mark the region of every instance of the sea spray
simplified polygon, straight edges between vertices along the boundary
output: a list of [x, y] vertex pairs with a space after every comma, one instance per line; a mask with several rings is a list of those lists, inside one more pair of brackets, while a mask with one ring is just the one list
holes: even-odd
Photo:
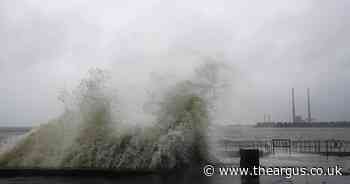
[[[73, 145], [81, 131], [85, 126], [99, 122], [92, 120], [101, 109], [109, 110], [108, 106], [110, 103], [108, 96], [105, 92], [105, 83], [107, 79], [105, 72], [99, 69], [91, 69], [87, 78], [82, 80], [79, 86], [69, 95], [65, 94], [64, 98], [60, 97], [61, 101], [65, 102], [65, 112], [59, 117], [51, 121], [36, 128], [28, 134], [11, 149], [4, 151], [0, 159], [0, 164], [7, 167], [44, 167], [46, 168], [59, 167], [65, 155], [71, 152], [70, 148]], [[102, 115], [102, 120], [108, 116]]]
[[[204, 127], [207, 126], [207, 115], [204, 101], [195, 95], [183, 93], [179, 94], [177, 93], [167, 95], [163, 102], [161, 103], [162, 109], [156, 123], [153, 126], [142, 129], [124, 129], [120, 135], [115, 135], [108, 126], [109, 122], [109, 114], [107, 109], [102, 108], [89, 114], [90, 119], [84, 121], [86, 125], [76, 140], [65, 159], [62, 162], [61, 167], [68, 167], [79, 168], [83, 167], [96, 168], [135, 169], [144, 170], [150, 169], [155, 170], [163, 168], [169, 169], [187, 166], [196, 161], [204, 161], [205, 146], [204, 135], [205, 131]], [[170, 91], [175, 91], [180, 87], [176, 86]]]
[[73, 119], [72, 120], [73, 115], [69, 113], [64, 113], [60, 117], [40, 126], [35, 128], [17, 140], [15, 144], [11, 143], [10, 146], [6, 146], [1, 148], [3, 149], [1, 153], [0, 164], [5, 167], [47, 167], [49, 168], [57, 166], [59, 163], [65, 148], [71, 143], [75, 136], [78, 129], [74, 123], [72, 123]]
[[[153, 126], [136, 129], [120, 126], [119, 136], [111, 127], [113, 122], [111, 118], [111, 106], [110, 99], [101, 92], [100, 83], [104, 83], [98, 78], [91, 77], [81, 83], [84, 85], [79, 87], [80, 91], [78, 98], [78, 108], [66, 111], [62, 116], [53, 121], [41, 126], [17, 143], [13, 148], [6, 151], [1, 155], [0, 162], [1, 166], [6, 167], [32, 167], [55, 168], [67, 167], [78, 168], [104, 168], [127, 169], [145, 169], [176, 168], [191, 164], [194, 161], [202, 160], [201, 153], [204, 149], [199, 148], [205, 144], [202, 135], [205, 131], [200, 129], [204, 128], [207, 124], [207, 117], [205, 103], [202, 99], [194, 94], [168, 94], [162, 103], [162, 109], [156, 122]], [[176, 85], [172, 91], [176, 91]]]
[[[124, 126], [111, 118], [111, 114], [116, 112], [111, 108], [113, 99], [110, 95], [106, 95], [103, 85], [106, 79], [103, 71], [96, 69], [89, 72], [90, 76], [82, 81], [74, 97], [76, 106], [72, 108], [66, 108], [66, 112], [59, 118], [39, 127], [21, 140], [12, 148], [2, 153], [0, 157], [0, 166], [5, 167], [31, 167], [54, 168], [104, 168], [145, 170], [150, 169], [155, 170], [164, 168], [169, 169], [182, 167], [190, 165], [194, 162], [199, 162], [205, 160], [207, 150], [205, 145], [206, 141], [205, 135], [208, 124], [206, 101], [198, 95], [188, 81], [181, 82], [172, 87], [162, 99], [157, 117], [153, 126], [135, 128]], [[121, 130], [112, 130], [116, 127]]]

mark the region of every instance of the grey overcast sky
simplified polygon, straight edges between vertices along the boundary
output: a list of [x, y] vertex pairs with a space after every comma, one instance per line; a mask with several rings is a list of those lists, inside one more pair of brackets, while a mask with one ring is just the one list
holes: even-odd
[[348, 92], [350, 79], [350, 0], [305, 0], [301, 1], [261, 0], [252, 1], [248, 0], [181, 0], [177, 1], [165, 0], [130, 1], [106, 0], [93, 1], [85, 0], [0, 0], [0, 126], [37, 125], [59, 115], [62, 110], [62, 106], [57, 99], [58, 91], [63, 88], [74, 86], [86, 73], [90, 67], [100, 67], [127, 74], [123, 80], [131, 83], [140, 79], [146, 73], [158, 70], [180, 73], [190, 69], [200, 56], [216, 57], [234, 65], [238, 72], [236, 77], [230, 116], [223, 118], [223, 121], [238, 123], [252, 123], [262, 120], [264, 113], [272, 114], [272, 120], [289, 120], [289, 91], [293, 86], [296, 90], [297, 114], [306, 115], [306, 88], [311, 88], [313, 117], [319, 120], [350, 120], [350, 96]]

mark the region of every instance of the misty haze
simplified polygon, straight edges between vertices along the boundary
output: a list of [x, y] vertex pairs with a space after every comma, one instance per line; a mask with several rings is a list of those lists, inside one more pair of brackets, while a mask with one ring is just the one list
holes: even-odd
[[[350, 34], [350, 2], [345, 0], [329, 1], [325, 0], [285, 1], [271, 0], [259, 1], [227, 0], [211, 1], [158, 1], [154, 0], [140, 1], [88, 1], [0, 0], [0, 182], [7, 183], [17, 182], [22, 183], [77, 183], [81, 182], [96, 183], [196, 183], [348, 183], [350, 171], [350, 93], [348, 93], [350, 81]], [[208, 175], [202, 171], [205, 165], [215, 166], [215, 172], [219, 166], [251, 167], [258, 165], [266, 167], [343, 167], [342, 176], [302, 176], [295, 173], [293, 177], [260, 175], [256, 177]]]

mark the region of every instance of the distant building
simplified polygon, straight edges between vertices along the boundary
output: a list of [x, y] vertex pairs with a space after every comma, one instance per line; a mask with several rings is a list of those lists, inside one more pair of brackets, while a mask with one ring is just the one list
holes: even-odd
[[294, 88], [292, 88], [292, 94], [291, 92], [292, 102], [292, 121], [290, 122], [273, 122], [271, 119], [270, 115], [264, 115], [264, 122], [258, 122], [255, 127], [268, 127], [279, 128], [300, 127], [350, 127], [350, 121], [337, 121], [325, 122], [315, 121], [316, 119], [312, 117], [311, 110], [310, 93], [310, 89], [307, 89], [307, 116], [305, 119], [300, 115], [296, 115], [296, 110], [294, 92]]
[[295, 117], [295, 122], [306, 122], [303, 118], [303, 117], [299, 115]]

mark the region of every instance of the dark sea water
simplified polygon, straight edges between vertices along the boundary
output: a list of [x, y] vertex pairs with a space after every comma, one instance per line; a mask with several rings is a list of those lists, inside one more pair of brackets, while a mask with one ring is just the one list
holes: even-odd
[[[122, 175], [108, 176], [95, 175], [85, 176], [26, 176], [0, 177], [0, 184], [31, 184], [35, 183], [40, 184], [96, 184], [142, 184], [146, 183], [157, 184], [193, 184], [197, 183], [212, 184], [242, 183], [240, 176], [223, 176], [215, 175], [211, 177], [204, 176], [203, 171], [201, 167], [195, 168], [163, 174]], [[250, 140], [257, 140], [279, 138], [286, 138], [296, 140], [303, 140], [308, 139], [312, 140], [319, 139], [323, 140], [330, 139], [335, 139], [350, 140], [350, 128], [287, 128], [283, 129], [267, 128], [237, 127], [230, 127], [218, 130], [213, 136], [217, 138], [229, 138], [235, 140], [239, 139]], [[339, 165], [343, 167], [345, 171], [350, 171], [350, 157], [326, 157], [321, 155], [299, 154], [290, 155], [281, 153], [281, 154], [272, 155], [261, 158], [260, 163], [265, 166], [305, 166], [309, 167], [318, 166], [325, 167]], [[350, 184], [350, 176], [295, 176], [289, 179], [281, 176], [260, 176], [259, 181], [260, 184], [281, 184], [285, 183], [316, 184]], [[10, 131], [0, 130], [0, 137], [3, 139], [7, 137], [17, 136], [27, 132], [22, 130], [16, 131], [12, 130]], [[239, 158], [226, 158], [227, 163], [235, 167], [239, 167]]]
[[260, 140], [281, 139], [304, 140], [322, 140], [333, 139], [350, 140], [350, 128], [259, 128], [240, 126], [228, 126], [230, 127], [220, 128], [218, 130], [220, 137], [223, 137], [238, 140], [240, 139], [245, 140]]

